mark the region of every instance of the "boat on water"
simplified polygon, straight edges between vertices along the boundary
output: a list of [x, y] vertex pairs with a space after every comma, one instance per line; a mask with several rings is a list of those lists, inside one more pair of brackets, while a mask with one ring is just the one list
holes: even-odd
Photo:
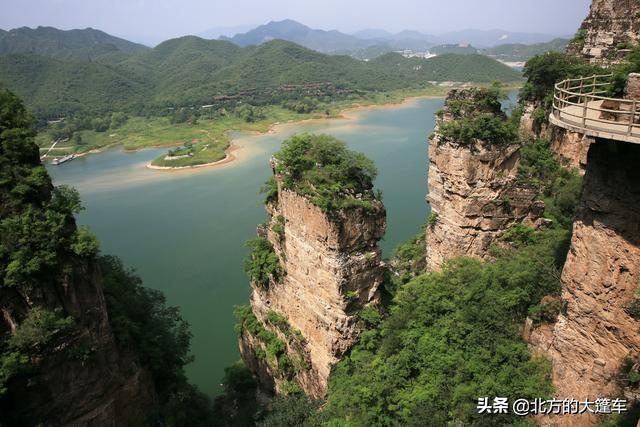
[[58, 159], [58, 158], [53, 159], [52, 162], [53, 165], [59, 165], [65, 162], [73, 160], [77, 156], [74, 154], [70, 154]]

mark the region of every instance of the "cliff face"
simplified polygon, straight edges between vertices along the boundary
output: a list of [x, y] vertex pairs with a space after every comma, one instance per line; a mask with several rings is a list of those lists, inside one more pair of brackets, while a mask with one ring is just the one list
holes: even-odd
[[633, 45], [637, 45], [640, 40], [640, 4], [635, 0], [594, 0], [591, 6], [590, 13], [583, 23], [579, 32], [579, 37], [568, 46], [568, 53], [580, 55], [594, 63], [609, 65], [620, 62], [628, 52], [628, 48]]
[[325, 395], [331, 367], [353, 346], [359, 336], [358, 313], [363, 307], [377, 303], [379, 298], [378, 288], [382, 281], [383, 266], [377, 242], [383, 235], [386, 227], [385, 210], [380, 202], [374, 201], [374, 213], [366, 213], [360, 208], [338, 211], [331, 218], [306, 198], [282, 187], [281, 180], [278, 176], [278, 201], [266, 206], [270, 219], [268, 225], [259, 231], [273, 246], [285, 273], [278, 281], [272, 280], [267, 288], [252, 282], [251, 310], [264, 329], [276, 334], [286, 345], [286, 355], [293, 363], [293, 370], [284, 372], [280, 357], [277, 361], [261, 356], [269, 346], [245, 328], [240, 339], [241, 354], [247, 365], [256, 375], [263, 389], [274, 389], [279, 393], [285, 392], [285, 387], [292, 382], [297, 383], [307, 395], [320, 399]]
[[5, 327], [14, 329], [34, 306], [59, 307], [75, 319], [73, 333], [56, 335], [48, 346], [31, 359], [32, 368], [28, 376], [19, 376], [9, 381], [9, 392], [0, 402], [2, 417], [9, 425], [35, 425], [41, 422], [51, 425], [83, 426], [88, 425], [126, 425], [134, 419], [144, 419], [155, 403], [155, 393], [151, 375], [139, 366], [132, 355], [120, 351], [116, 345], [109, 323], [102, 287], [102, 276], [98, 267], [91, 262], [80, 262], [76, 260], [68, 263], [65, 268], [66, 272], [37, 288], [26, 290], [5, 287], [0, 289], [0, 307]]
[[[510, 145], [499, 147], [481, 140], [465, 143], [443, 136], [439, 130], [443, 124], [471, 115], [479, 109], [483, 112], [499, 116], [503, 115], [499, 108], [487, 109], [479, 98], [482, 94], [476, 89], [463, 90], [452, 90], [447, 97], [444, 109], [437, 117], [435, 132], [429, 143], [428, 199], [432, 213], [432, 220], [427, 230], [427, 266], [429, 270], [438, 270], [444, 261], [457, 256], [471, 256], [487, 259], [489, 246], [508, 228], [531, 214], [540, 214], [544, 207], [535, 205], [536, 190], [518, 186], [515, 179], [519, 161], [519, 145]], [[462, 112], [456, 107], [461, 103], [467, 104], [470, 109]]]
[[101, 425], [127, 425], [137, 419], [143, 420], [155, 401], [154, 385], [149, 373], [141, 368], [133, 355], [119, 351], [110, 326], [103, 290], [103, 276], [97, 264], [94, 245], [77, 230], [73, 214], [78, 209], [79, 199], [71, 190], [55, 189], [39, 157], [30, 118], [19, 100], [9, 92], [0, 90], [0, 362], [0, 425], [63, 425], [68, 426]]
[[530, 102], [525, 102], [523, 113], [520, 123], [520, 130], [523, 134], [531, 136], [533, 138], [547, 138], [551, 143], [550, 148], [556, 155], [561, 164], [567, 168], [576, 170], [579, 174], [584, 175], [587, 159], [587, 155], [590, 144], [594, 142], [594, 138], [590, 137], [586, 135], [568, 131], [564, 129], [548, 125], [547, 123], [539, 124], [535, 123], [532, 117], [534, 110], [540, 106]]
[[[640, 193], [637, 185], [640, 180], [640, 173], [637, 166], [640, 159], [640, 146], [608, 140], [599, 140], [590, 147], [582, 197], [574, 225], [570, 251], [562, 273], [563, 293], [563, 309], [554, 328], [535, 331], [530, 342], [550, 355], [553, 363], [553, 380], [559, 397], [577, 399], [619, 396], [621, 368], [626, 358], [636, 359], [640, 351], [640, 322], [630, 315], [629, 309], [637, 299], [636, 293], [640, 280]], [[555, 425], [576, 425], [577, 418], [554, 420]], [[595, 421], [587, 419], [580, 421], [586, 424]]]

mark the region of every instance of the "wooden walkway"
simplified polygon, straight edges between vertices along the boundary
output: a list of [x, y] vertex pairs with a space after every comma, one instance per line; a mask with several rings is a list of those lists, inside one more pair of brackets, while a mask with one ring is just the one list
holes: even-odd
[[555, 85], [553, 111], [549, 118], [550, 122], [555, 125], [569, 130], [590, 136], [640, 144], [640, 101], [624, 99], [609, 98], [601, 95], [606, 93], [605, 87], [609, 85], [608, 80], [612, 75], [594, 76], [585, 78], [565, 80]]

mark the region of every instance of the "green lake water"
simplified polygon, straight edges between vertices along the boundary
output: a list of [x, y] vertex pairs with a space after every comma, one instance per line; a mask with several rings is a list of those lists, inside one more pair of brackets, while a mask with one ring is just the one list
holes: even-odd
[[119, 256], [141, 276], [146, 286], [162, 290], [166, 295], [169, 304], [179, 306], [193, 333], [192, 350], [196, 360], [186, 368], [190, 380], [210, 395], [218, 395], [224, 368], [239, 359], [232, 312], [235, 305], [248, 303], [249, 287], [243, 268], [243, 260], [246, 254], [245, 241], [255, 236], [256, 226], [267, 218], [258, 193], [262, 183], [270, 176], [269, 157], [286, 137], [299, 132], [328, 133], [346, 141], [350, 148], [363, 152], [376, 162], [379, 172], [376, 186], [382, 190], [388, 217], [388, 228], [382, 247], [387, 257], [394, 247], [417, 233], [427, 216], [426, 194], [427, 138], [434, 128], [434, 113], [442, 107], [443, 99], [421, 99], [395, 108], [376, 108], [353, 113], [353, 118], [283, 125], [274, 134], [254, 135], [233, 135], [240, 159], [221, 167], [182, 172], [151, 171], [143, 166], [167, 149], [148, 149], [128, 154], [117, 148], [48, 168], [56, 184], [69, 184], [79, 189], [85, 209], [78, 217], [79, 224], [88, 224], [101, 241], [102, 252]]

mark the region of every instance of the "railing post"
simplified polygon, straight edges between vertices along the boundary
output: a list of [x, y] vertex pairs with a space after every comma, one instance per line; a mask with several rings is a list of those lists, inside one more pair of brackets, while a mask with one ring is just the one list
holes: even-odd
[[593, 95], [595, 93], [596, 89], [597, 79], [597, 75], [594, 75], [593, 78], [593, 82], [591, 94]]
[[584, 96], [584, 79], [581, 79], [580, 82], [579, 91], [580, 97], [579, 95], [579, 100], [581, 100]]
[[634, 123], [635, 114], [636, 106], [636, 101], [635, 98], [632, 102], [632, 107], [630, 113], [629, 125], [627, 135], [630, 136], [632, 135], [632, 130]]

